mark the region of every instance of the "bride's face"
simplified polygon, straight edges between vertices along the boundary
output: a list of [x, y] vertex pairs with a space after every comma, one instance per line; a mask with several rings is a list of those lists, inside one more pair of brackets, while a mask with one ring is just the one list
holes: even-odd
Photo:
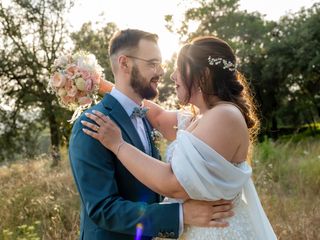
[[187, 104], [186, 100], [188, 95], [188, 91], [183, 81], [182, 76], [179, 70], [176, 68], [173, 73], [172, 73], [170, 77], [173, 82], [174, 80], [176, 93], [179, 101], [179, 102], [183, 104]]
[[[178, 68], [176, 68], [170, 77], [173, 82], [174, 80], [175, 84], [176, 94], [180, 103], [182, 104], [186, 104], [191, 103], [189, 104], [197, 105], [198, 100], [199, 98], [199, 94], [201, 94], [202, 93], [193, 86], [190, 93], [191, 94], [189, 97], [189, 92], [188, 88], [187, 88], [182, 75]], [[187, 73], [189, 73], [189, 66], [187, 69]], [[200, 97], [201, 98], [202, 94]]]

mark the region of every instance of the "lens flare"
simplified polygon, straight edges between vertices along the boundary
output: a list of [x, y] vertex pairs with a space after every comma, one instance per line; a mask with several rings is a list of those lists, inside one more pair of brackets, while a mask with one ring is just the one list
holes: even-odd
[[136, 233], [135, 240], [140, 240], [142, 236], [143, 228], [143, 224], [142, 223], [138, 223], [136, 227]]

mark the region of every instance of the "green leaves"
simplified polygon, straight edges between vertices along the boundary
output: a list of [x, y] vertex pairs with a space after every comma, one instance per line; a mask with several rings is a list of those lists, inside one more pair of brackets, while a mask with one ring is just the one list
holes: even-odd
[[[35, 150], [27, 144], [34, 145], [42, 130], [49, 125], [51, 136], [51, 145], [58, 147], [63, 137], [59, 133], [59, 126], [67, 119], [64, 115], [69, 114], [59, 106], [54, 95], [48, 92], [47, 85], [50, 70], [54, 60], [59, 52], [63, 50], [66, 42], [68, 41], [68, 30], [65, 26], [64, 14], [72, 4], [70, 1], [36, 0], [32, 1], [20, 0], [10, 1], [6, 6], [0, 3], [0, 59], [0, 87], [3, 91], [0, 97], [0, 105], [9, 105], [10, 110], [6, 110], [1, 119], [5, 126], [10, 124], [11, 130], [0, 136], [0, 142], [4, 143], [4, 147], [0, 151], [0, 161], [7, 157], [11, 160], [14, 156], [5, 154], [5, 149], [11, 149], [13, 152], [30, 155]], [[33, 111], [31, 110], [37, 110], [35, 115], [39, 116], [31, 122], [24, 118]]]
[[[315, 3], [310, 9], [302, 9], [296, 13], [283, 16], [279, 22], [268, 21], [258, 12], [249, 13], [239, 9], [239, 0], [199, 0], [194, 2], [198, 5], [187, 10], [181, 26], [176, 31], [180, 38], [189, 40], [197, 36], [210, 35], [215, 35], [227, 41], [234, 49], [238, 58], [239, 68], [247, 78], [260, 106], [263, 125], [262, 133], [278, 132], [278, 128], [287, 125], [295, 127], [305, 123], [311, 123], [319, 120], [320, 114], [320, 73], [320, 3]], [[193, 32], [189, 32], [189, 25], [195, 22], [199, 23], [197, 29]], [[167, 17], [169, 28], [174, 29], [172, 18]]]

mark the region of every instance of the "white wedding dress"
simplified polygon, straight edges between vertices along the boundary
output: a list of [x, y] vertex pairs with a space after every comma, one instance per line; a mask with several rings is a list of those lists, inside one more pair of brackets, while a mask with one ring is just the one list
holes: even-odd
[[[191, 115], [184, 112], [178, 112], [178, 128], [177, 139], [168, 146], [166, 160], [170, 162], [174, 173], [180, 183], [189, 195], [191, 199], [204, 200], [235, 199], [233, 201], [234, 206], [233, 210], [235, 215], [227, 219], [229, 226], [225, 228], [204, 228], [185, 225], [183, 233], [179, 239], [184, 240], [266, 240], [270, 240], [277, 239], [275, 234], [266, 216], [262, 207], [251, 178], [252, 170], [250, 166], [245, 162], [235, 165], [226, 160], [212, 148], [189, 132], [184, 130], [189, 124]], [[163, 201], [174, 202], [183, 202], [180, 200], [167, 198]]]

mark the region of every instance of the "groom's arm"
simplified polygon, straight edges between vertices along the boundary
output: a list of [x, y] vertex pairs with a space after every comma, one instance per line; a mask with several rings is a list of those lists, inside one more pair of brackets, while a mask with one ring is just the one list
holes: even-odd
[[115, 179], [115, 173], [114, 156], [111, 152], [104, 148], [102, 144], [89, 136], [83, 133], [79, 119], [75, 124], [72, 135], [70, 140], [69, 153], [74, 176], [82, 201], [89, 216], [98, 226], [107, 230], [131, 235], [135, 235], [137, 230], [137, 226], [142, 226], [143, 236], [157, 236], [177, 238], [179, 229], [179, 204], [149, 204], [142, 202], [134, 202], [123, 199], [119, 194], [118, 188]]

